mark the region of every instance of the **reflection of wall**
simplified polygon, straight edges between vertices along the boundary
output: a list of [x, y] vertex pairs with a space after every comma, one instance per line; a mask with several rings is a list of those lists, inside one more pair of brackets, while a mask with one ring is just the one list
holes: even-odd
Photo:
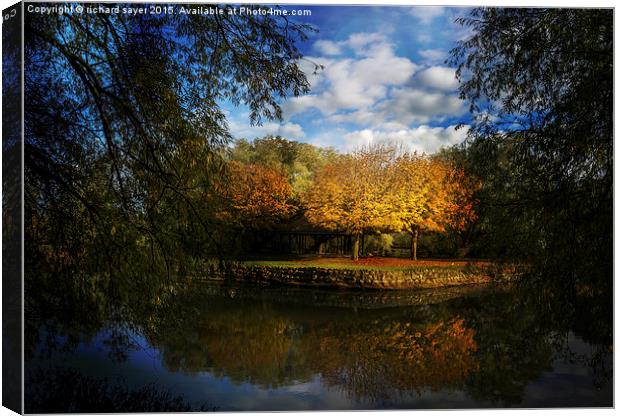
[[[480, 295], [488, 291], [489, 285], [464, 285], [422, 290], [374, 290], [370, 291], [354, 290], [310, 289], [306, 287], [299, 287], [288, 285], [251, 285], [240, 285], [230, 290], [236, 300], [261, 298], [274, 301], [283, 300], [290, 304], [310, 306], [314, 308], [336, 307], [340, 308], [379, 309], [390, 307], [407, 307], [436, 304], [445, 302], [451, 299]], [[230, 295], [225, 287], [214, 284], [206, 284], [201, 286], [201, 292], [210, 296]]]

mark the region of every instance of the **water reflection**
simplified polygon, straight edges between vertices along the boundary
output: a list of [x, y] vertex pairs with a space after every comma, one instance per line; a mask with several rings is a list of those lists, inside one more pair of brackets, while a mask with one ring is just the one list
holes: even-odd
[[[136, 385], [154, 378], [164, 388], [172, 388], [196, 405], [208, 403], [222, 409], [262, 410], [357, 408], [536, 406], [611, 406], [611, 353], [607, 346], [590, 344], [568, 332], [562, 332], [550, 327], [534, 310], [513, 301], [514, 293], [503, 289], [471, 287], [421, 292], [353, 292], [187, 283], [168, 286], [158, 294], [150, 307], [140, 309], [141, 316], [135, 313], [132, 325], [107, 324], [107, 329], [82, 340], [77, 352], [48, 353], [63, 343], [54, 335], [55, 343], [39, 343], [39, 352], [29, 362], [28, 368], [62, 362], [78, 367], [87, 376], [109, 376], [110, 367], [116, 375], [136, 374], [136, 366], [141, 368], [142, 379], [133, 377]], [[589, 353], [575, 350], [587, 345]], [[557, 391], [561, 385], [566, 394]]]
[[350, 397], [357, 400], [364, 399], [385, 404], [391, 402], [394, 391], [422, 393], [427, 388], [436, 391], [460, 386], [471, 372], [477, 371], [478, 364], [474, 354], [477, 348], [474, 338], [474, 331], [465, 327], [464, 320], [456, 318], [446, 322], [442, 320], [430, 323], [406, 322], [388, 319], [374, 320], [366, 325], [358, 325], [346, 328], [337, 324], [329, 325], [310, 334], [307, 342], [302, 345], [311, 368], [322, 375], [325, 385], [343, 390]]

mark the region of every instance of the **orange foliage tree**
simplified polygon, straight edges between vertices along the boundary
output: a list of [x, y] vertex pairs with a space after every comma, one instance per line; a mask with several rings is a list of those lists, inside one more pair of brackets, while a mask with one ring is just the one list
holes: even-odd
[[246, 229], [257, 229], [270, 226], [277, 221], [290, 217], [296, 211], [296, 206], [292, 204], [293, 190], [286, 177], [273, 169], [255, 164], [246, 164], [236, 161], [230, 161], [227, 167], [225, 178], [217, 187], [217, 193], [219, 198], [220, 206], [218, 217], [228, 223]]
[[371, 149], [364, 149], [349, 155], [343, 155], [318, 173], [312, 186], [304, 198], [307, 219], [314, 225], [328, 229], [347, 232], [353, 236], [352, 257], [355, 261], [358, 257], [360, 237], [363, 232], [397, 231], [400, 224], [398, 214], [394, 211], [392, 200], [395, 195], [392, 188], [394, 183], [390, 178], [393, 174], [393, 150], [385, 147], [376, 147]]
[[458, 169], [448, 162], [438, 157], [430, 157], [413, 153], [407, 153], [398, 157], [395, 163], [396, 173], [396, 184], [393, 188], [396, 192], [394, 209], [398, 211], [403, 230], [411, 234], [411, 259], [417, 260], [417, 240], [420, 232], [426, 231], [439, 232], [445, 232], [448, 227], [458, 231], [463, 229], [466, 223], [475, 219], [472, 196], [479, 186], [473, 178], [467, 176], [462, 169]]
[[395, 147], [378, 145], [343, 156], [323, 169], [316, 177], [314, 184], [305, 197], [306, 216], [311, 223], [327, 229], [346, 231], [354, 237], [352, 259], [357, 259], [360, 234], [367, 232], [409, 232], [412, 237], [411, 259], [417, 259], [417, 241], [419, 233], [425, 231], [444, 232], [449, 228], [461, 231], [467, 222], [475, 218], [472, 197], [477, 187], [476, 182], [462, 171], [443, 159], [399, 151]]

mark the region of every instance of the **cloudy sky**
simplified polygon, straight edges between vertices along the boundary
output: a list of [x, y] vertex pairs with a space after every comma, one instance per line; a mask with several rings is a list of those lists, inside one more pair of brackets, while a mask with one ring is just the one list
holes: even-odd
[[[458, 98], [454, 69], [443, 63], [456, 41], [469, 35], [467, 30], [453, 22], [456, 17], [466, 15], [468, 10], [463, 8], [378, 6], [324, 6], [309, 8], [313, 15], [302, 19], [320, 30], [308, 40], [299, 46], [306, 59], [301, 64], [307, 72], [312, 88], [309, 94], [283, 101], [284, 119], [282, 123], [268, 122], [260, 126], [249, 126], [247, 109], [228, 107], [230, 130], [235, 137], [251, 139], [271, 134], [322, 146], [331, 146], [342, 151], [350, 151], [361, 145], [385, 139], [402, 142], [412, 149], [429, 153], [462, 141], [466, 133], [466, 129], [454, 130], [455, 125], [469, 120], [467, 105]], [[317, 75], [313, 75], [314, 63], [323, 65], [324, 69]]]

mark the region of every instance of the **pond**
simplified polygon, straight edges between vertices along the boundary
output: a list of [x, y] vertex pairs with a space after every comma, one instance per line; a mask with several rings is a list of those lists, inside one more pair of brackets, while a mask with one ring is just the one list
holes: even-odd
[[527, 407], [613, 406], [612, 344], [575, 319], [571, 325], [559, 325], [526, 302], [515, 301], [516, 291], [504, 288], [472, 286], [421, 291], [364, 292], [208, 283], [170, 285], [160, 292], [150, 307], [118, 308], [97, 325], [62, 324], [58, 319], [49, 319], [32, 330], [33, 348], [26, 361], [26, 411], [49, 412], [64, 406], [39, 395], [63, 395], [59, 392], [43, 393], [45, 381], [53, 377], [56, 385], [62, 384], [62, 374], [102, 381], [107, 385], [123, 385], [128, 391], [148, 387], [180, 397], [190, 407], [211, 410], [290, 410]]

